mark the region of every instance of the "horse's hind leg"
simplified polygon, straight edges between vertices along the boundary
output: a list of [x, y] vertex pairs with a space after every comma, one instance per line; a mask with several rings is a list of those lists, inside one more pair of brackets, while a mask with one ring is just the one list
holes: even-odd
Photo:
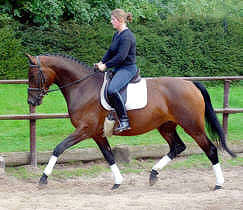
[[[213, 170], [215, 174], [216, 178], [216, 184], [215, 189], [221, 189], [224, 182], [224, 180], [223, 175], [219, 161], [218, 156], [217, 148], [216, 147], [210, 140], [207, 136], [205, 132], [204, 125], [204, 118], [202, 117], [198, 114], [200, 112], [194, 112], [194, 114], [191, 114], [191, 118], [189, 118], [190, 120], [186, 119], [182, 121], [181, 126], [187, 134], [189, 134], [197, 143], [203, 151], [204, 151], [208, 158], [211, 162], [213, 166]], [[190, 115], [185, 115], [188, 116]]]
[[150, 185], [153, 185], [157, 180], [158, 170], [160, 170], [163, 168], [173, 159], [179, 154], [185, 150], [186, 148], [185, 144], [182, 141], [178, 135], [176, 131], [176, 124], [172, 122], [167, 122], [158, 128], [158, 130], [160, 133], [168, 143], [170, 148], [170, 149], [169, 153], [162, 158], [157, 164], [153, 166], [150, 176]]
[[186, 132], [190, 135], [195, 139], [197, 143], [200, 147], [205, 153], [211, 162], [213, 166], [213, 170], [216, 177], [216, 181], [215, 190], [220, 189], [222, 188], [224, 181], [223, 173], [222, 172], [218, 157], [218, 154], [216, 146], [212, 143], [206, 135], [205, 132], [195, 132], [195, 134], [194, 134], [190, 132]]

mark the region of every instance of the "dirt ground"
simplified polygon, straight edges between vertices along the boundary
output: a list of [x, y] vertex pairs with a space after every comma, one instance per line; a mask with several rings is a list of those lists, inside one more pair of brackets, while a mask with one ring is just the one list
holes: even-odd
[[62, 180], [54, 179], [49, 180], [48, 186], [42, 189], [37, 188], [38, 180], [32, 181], [27, 181], [6, 175], [0, 176], [0, 210], [77, 210], [124, 210], [165, 210], [202, 209], [206, 210], [243, 209], [243, 166], [232, 166], [224, 169], [225, 184], [223, 190], [213, 191], [212, 189], [215, 183], [215, 178], [211, 169], [191, 168], [193, 169], [166, 169], [160, 173], [160, 177], [158, 182], [154, 186], [150, 187], [148, 183], [149, 172], [145, 171], [141, 173], [134, 173], [124, 174], [124, 182], [119, 189], [115, 191], [111, 191], [113, 180], [110, 172], [105, 172], [95, 177], [80, 177]]

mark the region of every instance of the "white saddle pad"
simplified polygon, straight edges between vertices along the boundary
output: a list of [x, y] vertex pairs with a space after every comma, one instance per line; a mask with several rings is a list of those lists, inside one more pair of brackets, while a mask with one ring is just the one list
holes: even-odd
[[[127, 91], [127, 101], [125, 105], [127, 110], [139, 109], [144, 108], [147, 104], [147, 86], [146, 79], [142, 78], [140, 82], [136, 83], [132, 83], [128, 84]], [[104, 80], [101, 90], [101, 103], [103, 107], [107, 110], [114, 110], [107, 102], [104, 95], [104, 92], [107, 81], [106, 78], [106, 74], [108, 73], [105, 73]]]

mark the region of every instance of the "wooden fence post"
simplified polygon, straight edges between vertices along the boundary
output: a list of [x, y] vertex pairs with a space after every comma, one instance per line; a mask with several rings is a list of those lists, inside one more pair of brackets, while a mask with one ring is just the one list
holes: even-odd
[[[37, 158], [36, 141], [36, 119], [30, 119], [30, 163], [32, 166], [33, 167], [37, 168]], [[30, 113], [31, 114], [35, 113], [35, 106], [30, 105], [29, 107]]]
[[[230, 80], [225, 80], [224, 83], [224, 101], [223, 108], [229, 108], [229, 92], [230, 84]], [[229, 114], [227, 113], [223, 113], [223, 127], [226, 141], [228, 138], [228, 118]]]
[[3, 157], [1, 155], [0, 157], [0, 175], [3, 174], [4, 174], [5, 170], [5, 161]]

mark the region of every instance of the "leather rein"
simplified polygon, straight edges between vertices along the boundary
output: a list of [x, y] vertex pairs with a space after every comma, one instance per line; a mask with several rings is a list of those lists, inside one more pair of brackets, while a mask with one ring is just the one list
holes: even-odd
[[94, 72], [82, 78], [69, 83], [55, 89], [47, 90], [46, 91], [44, 86], [46, 81], [46, 80], [45, 76], [41, 68], [40, 61], [38, 56], [36, 56], [37, 62], [37, 64], [29, 64], [30, 68], [37, 68], [38, 70], [38, 77], [39, 81], [37, 82], [41, 85], [40, 86], [39, 88], [28, 88], [28, 92], [33, 91], [39, 91], [40, 93], [39, 97], [46, 95], [51, 92], [58, 91], [64, 88], [69, 87], [76, 84], [81, 82], [87, 79], [97, 73], [100, 72], [97, 68], [94, 67]]

